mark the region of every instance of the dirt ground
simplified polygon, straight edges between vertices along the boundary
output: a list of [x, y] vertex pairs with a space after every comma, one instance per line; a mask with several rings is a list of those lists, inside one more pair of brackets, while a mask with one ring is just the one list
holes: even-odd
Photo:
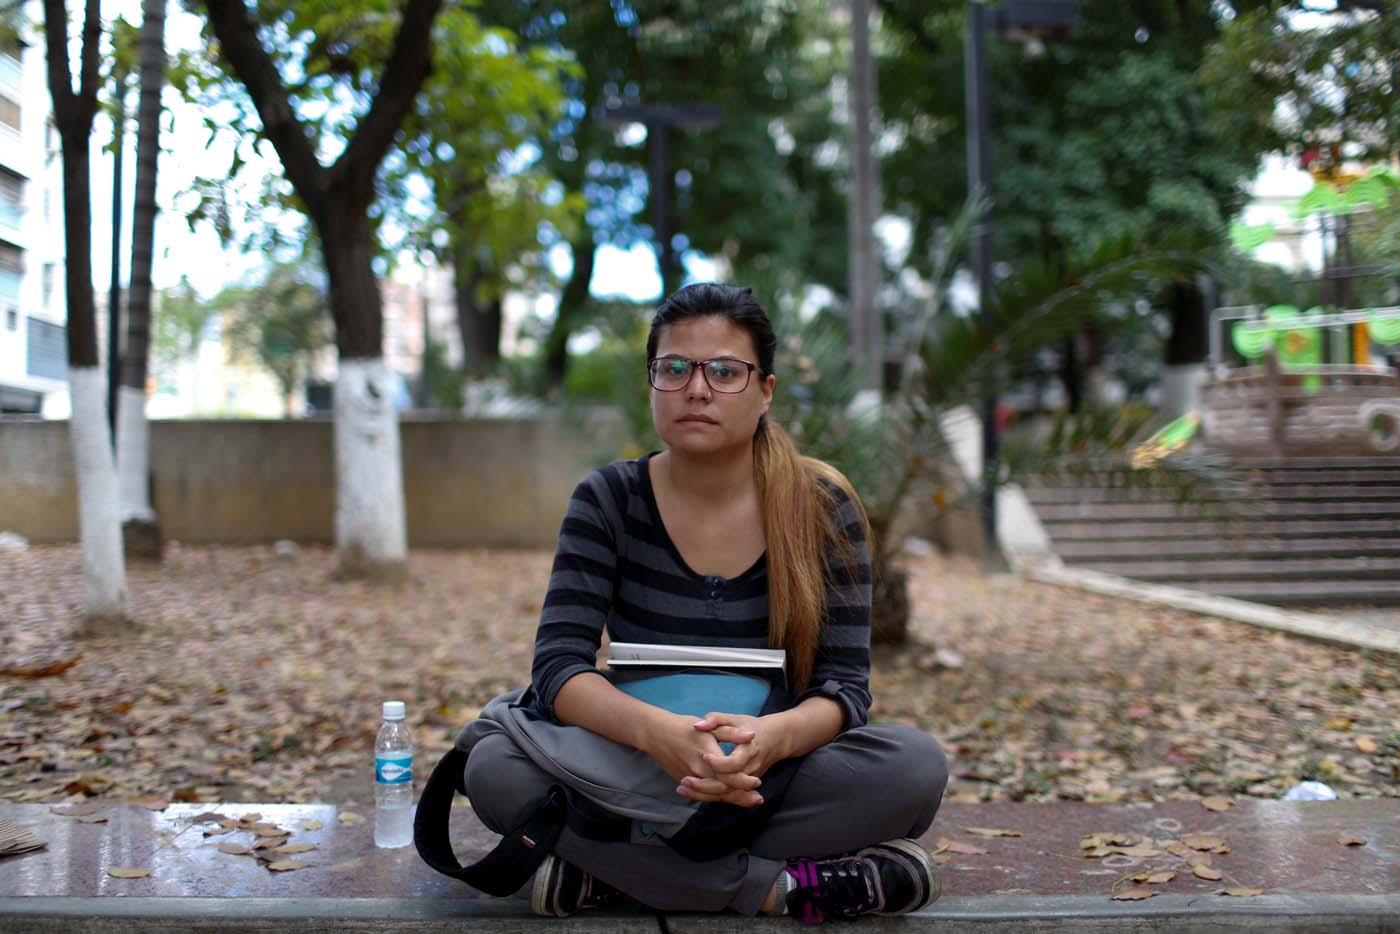
[[[367, 801], [379, 701], [403, 698], [418, 742], [420, 777], [488, 697], [525, 683], [551, 556], [537, 551], [415, 551], [404, 583], [392, 586], [334, 580], [332, 551], [307, 547], [282, 555], [270, 547], [183, 547], [172, 544], [163, 563], [129, 566], [131, 628], [98, 636], [79, 634], [82, 586], [78, 548], [41, 546], [0, 555], [0, 801], [57, 801], [91, 797], [205, 801]], [[1301, 779], [1323, 780], [1344, 797], [1400, 797], [1400, 658], [1317, 644], [1237, 623], [1113, 600], [1009, 577], [985, 577], [963, 559], [927, 555], [908, 558], [915, 615], [912, 644], [875, 651], [872, 719], [908, 723], [933, 733], [951, 754], [951, 800], [1144, 800], [1222, 794], [1276, 798]]]

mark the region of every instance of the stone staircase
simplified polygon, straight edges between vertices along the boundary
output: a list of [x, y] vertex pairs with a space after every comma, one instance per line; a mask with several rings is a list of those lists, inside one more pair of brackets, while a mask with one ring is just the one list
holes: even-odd
[[1325, 606], [1400, 605], [1400, 457], [1301, 458], [1237, 460], [1230, 464], [1238, 485], [1206, 488], [1184, 503], [1175, 490], [1159, 487], [1125, 487], [1109, 473], [1090, 470], [1043, 479], [1025, 488], [1026, 495], [1063, 563], [1148, 582], [1168, 584], [1240, 599], [1272, 604]]

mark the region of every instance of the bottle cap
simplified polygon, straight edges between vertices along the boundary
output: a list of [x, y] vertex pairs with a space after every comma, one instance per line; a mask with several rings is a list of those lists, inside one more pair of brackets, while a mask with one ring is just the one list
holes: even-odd
[[405, 716], [405, 705], [403, 701], [384, 701], [382, 707], [382, 713], [383, 719], [392, 721], [403, 720]]

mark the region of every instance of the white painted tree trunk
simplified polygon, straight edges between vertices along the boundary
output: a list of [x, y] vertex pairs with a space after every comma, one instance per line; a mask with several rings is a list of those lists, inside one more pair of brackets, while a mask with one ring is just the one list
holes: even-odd
[[120, 622], [126, 620], [126, 582], [119, 507], [118, 483], [106, 413], [106, 376], [98, 367], [69, 367], [69, 384], [72, 403], [70, 429], [79, 498], [79, 515], [85, 589], [85, 618], [90, 622]]
[[402, 570], [407, 550], [401, 450], [397, 413], [393, 406], [387, 369], [382, 358], [340, 360], [334, 395], [337, 505], [336, 510], [336, 540], [342, 572], [358, 575], [396, 574]]
[[154, 521], [155, 515], [149, 496], [149, 427], [145, 411], [146, 398], [144, 391], [123, 385], [119, 390], [117, 460], [120, 494], [120, 518], [123, 523], [133, 520], [144, 522]]
[[1161, 414], [1173, 418], [1200, 408], [1200, 388], [1206, 377], [1206, 365], [1202, 363], [1163, 366], [1161, 376]]

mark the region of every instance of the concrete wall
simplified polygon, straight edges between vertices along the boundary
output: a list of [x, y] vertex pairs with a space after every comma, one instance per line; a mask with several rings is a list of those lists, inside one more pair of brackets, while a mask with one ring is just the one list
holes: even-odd
[[[615, 456], [618, 421], [607, 413], [597, 413], [567, 426], [549, 417], [503, 420], [406, 420], [401, 423], [409, 544], [430, 547], [553, 547], [569, 493], [585, 472]], [[290, 539], [305, 543], [332, 542], [334, 525], [333, 425], [328, 421], [182, 420], [151, 422], [151, 456], [154, 502], [165, 537], [185, 542], [243, 544]], [[0, 421], [0, 531], [15, 531], [35, 542], [75, 542], [78, 532], [73, 464], [66, 421]]]

